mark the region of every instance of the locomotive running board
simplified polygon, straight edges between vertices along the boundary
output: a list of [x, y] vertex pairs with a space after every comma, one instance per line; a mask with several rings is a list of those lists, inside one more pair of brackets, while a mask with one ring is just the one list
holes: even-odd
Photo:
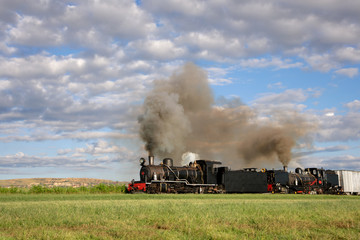
[[146, 183], [146, 185], [149, 185], [153, 183], [184, 183], [188, 186], [205, 186], [214, 187], [218, 185], [216, 184], [191, 184], [187, 181], [186, 180], [176, 181], [163, 181], [157, 180], [153, 180], [149, 183]]

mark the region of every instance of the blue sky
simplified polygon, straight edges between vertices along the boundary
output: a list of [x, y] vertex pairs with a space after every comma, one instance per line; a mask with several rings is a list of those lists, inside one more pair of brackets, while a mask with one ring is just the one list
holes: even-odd
[[[301, 154], [293, 159], [289, 167], [323, 167], [329, 169], [339, 169], [360, 170], [360, 4], [358, 0], [250, 1], [213, 0], [207, 1], [152, 0], [144, 1], [22, 1], [4, 0], [0, 12], [0, 179], [39, 177], [91, 177], [125, 181], [138, 178], [138, 158], [146, 156], [144, 144], [139, 136], [138, 116], [142, 113], [141, 105], [148, 92], [152, 89], [154, 80], [168, 78], [187, 62], [193, 62], [207, 73], [210, 86], [216, 99], [223, 97], [227, 99], [237, 98], [260, 115], [274, 111], [296, 111], [317, 127], [308, 134], [312, 144], [298, 146], [294, 151]], [[271, 167], [281, 167], [278, 163]]]

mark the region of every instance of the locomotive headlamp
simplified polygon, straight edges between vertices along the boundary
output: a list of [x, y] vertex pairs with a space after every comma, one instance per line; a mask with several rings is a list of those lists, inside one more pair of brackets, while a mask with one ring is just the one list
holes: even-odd
[[143, 166], [145, 163], [145, 159], [144, 158], [140, 158], [140, 160], [139, 161], [141, 166]]

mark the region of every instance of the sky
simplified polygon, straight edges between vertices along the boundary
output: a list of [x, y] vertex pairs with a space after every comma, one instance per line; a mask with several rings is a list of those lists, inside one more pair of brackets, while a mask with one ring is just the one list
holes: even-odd
[[141, 113], [141, 106], [154, 81], [160, 79], [166, 79], [185, 64], [191, 62], [206, 71], [215, 99], [239, 99], [261, 115], [273, 111], [296, 111], [317, 127], [309, 134], [310, 144], [298, 144], [297, 156], [289, 167], [322, 167], [328, 169], [360, 170], [360, 2], [356, 0], [249, 1], [223, 0], [196, 1], [158, 0], [57, 1], [37, 0], [29, 1], [1, 0], [0, 17], [0, 179], [44, 177], [84, 177], [128, 181], [139, 178], [139, 168], [138, 159], [147, 155], [139, 133], [138, 117]]

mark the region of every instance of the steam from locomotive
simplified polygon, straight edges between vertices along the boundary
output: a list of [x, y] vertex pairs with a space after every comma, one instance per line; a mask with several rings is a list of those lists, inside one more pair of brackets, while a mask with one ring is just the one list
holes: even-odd
[[266, 121], [261, 121], [254, 110], [237, 100], [228, 100], [222, 99], [222, 105], [216, 105], [205, 71], [193, 64], [187, 63], [167, 79], [155, 81], [153, 89], [146, 96], [143, 107], [143, 114], [137, 118], [140, 125], [140, 136], [145, 143], [145, 147], [149, 155], [161, 157], [170, 157], [179, 162], [184, 152], [193, 152], [200, 155], [202, 159], [218, 159], [233, 165], [250, 165], [256, 162], [273, 161], [277, 160], [287, 167], [292, 155], [292, 151], [298, 140], [306, 135], [312, 126], [302, 117], [297, 113], [287, 114], [277, 112]]

